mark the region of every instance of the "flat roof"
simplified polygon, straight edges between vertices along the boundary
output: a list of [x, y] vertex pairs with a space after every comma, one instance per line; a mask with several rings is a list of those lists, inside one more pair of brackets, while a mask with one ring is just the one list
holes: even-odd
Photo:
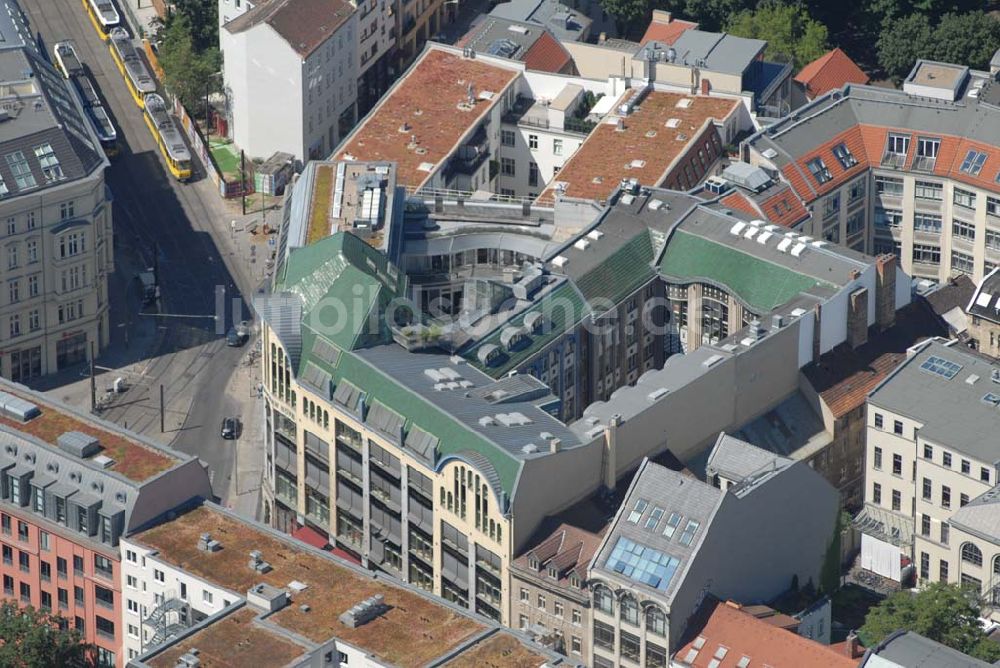
[[961, 82], [968, 73], [968, 67], [940, 62], [921, 60], [916, 63], [913, 70], [907, 78], [906, 82], [931, 87], [952, 90]]
[[[501, 93], [518, 77], [520, 70], [514, 67], [507, 68], [485, 61], [481, 58], [471, 59], [432, 44], [338, 148], [332, 158], [365, 161], [389, 160], [397, 163], [397, 183], [412, 188], [420, 187], [444, 163], [468, 133], [475, 129], [502, 97]], [[466, 106], [470, 85], [473, 93], [472, 107]]]
[[512, 668], [537, 668], [545, 664], [548, 658], [525, 645], [517, 638], [507, 632], [498, 632], [464, 650], [461, 654], [442, 665], [454, 668], [481, 668], [485, 666], [508, 666]]
[[[695, 136], [708, 120], [721, 121], [733, 113], [739, 104], [736, 100], [715, 97], [693, 96], [670, 92], [652, 91], [641, 102], [632, 113], [624, 117], [617, 114], [610, 115], [594, 129], [538, 198], [539, 202], [550, 202], [555, 198], [558, 184], [565, 184], [564, 197], [604, 201], [624, 179], [636, 178], [642, 185], [659, 186], [677, 157], [687, 150]], [[620, 118], [624, 121], [624, 130], [618, 130], [617, 123]]]
[[[471, 618], [431, 599], [341, 564], [332, 557], [248, 523], [208, 506], [202, 506], [156, 527], [137, 534], [131, 539], [159, 551], [158, 558], [205, 580], [243, 595], [254, 585], [263, 583], [285, 590], [294, 579], [305, 584], [307, 589], [293, 594], [291, 604], [268, 617], [269, 622], [316, 643], [323, 643], [335, 637], [371, 653], [389, 664], [407, 667], [421, 666], [455, 649], [486, 627]], [[339, 622], [339, 615], [375, 594], [383, 594], [389, 610], [371, 622], [353, 630]], [[257, 549], [274, 569], [264, 575], [247, 566], [248, 554]], [[202, 552], [197, 546], [200, 535], [207, 532], [222, 543], [222, 549], [217, 552]], [[301, 604], [309, 604], [309, 613], [300, 609]]]
[[[992, 393], [1000, 403], [1000, 383], [991, 381], [992, 371], [1000, 369], [998, 365], [955, 346], [947, 346], [938, 338], [929, 342], [897, 368], [868, 398], [871, 404], [906, 416], [923, 425], [919, 433], [926, 440], [961, 452], [991, 464], [1000, 461], [1000, 451], [996, 446], [996, 435], [1000, 429], [1000, 408], [984, 398]], [[927, 361], [933, 357], [946, 362], [933, 364]], [[929, 368], [921, 368], [926, 362]]]
[[103, 448], [100, 454], [114, 459], [114, 464], [106, 469], [135, 482], [142, 482], [179, 464], [182, 460], [168, 451], [129, 437], [112, 425], [105, 426], [97, 421], [86, 417], [65, 406], [57, 405], [44, 399], [41, 394], [29, 391], [6, 381], [1, 381], [0, 389], [38, 406], [42, 413], [25, 423], [0, 415], [0, 424], [13, 430], [30, 435], [45, 442], [58, 449], [57, 438], [66, 432], [77, 431], [97, 438]]
[[152, 668], [175, 668], [180, 657], [196, 647], [201, 666], [208, 668], [234, 666], [284, 666], [306, 653], [306, 648], [253, 621], [258, 613], [246, 606], [186, 637], [144, 663]]
[[705, 63], [701, 67], [713, 71], [741, 75], [767, 46], [767, 42], [763, 40], [738, 37], [724, 33], [710, 32], [692, 28], [682, 32], [673, 45], [677, 55], [677, 61], [692, 66], [698, 66], [699, 61]]

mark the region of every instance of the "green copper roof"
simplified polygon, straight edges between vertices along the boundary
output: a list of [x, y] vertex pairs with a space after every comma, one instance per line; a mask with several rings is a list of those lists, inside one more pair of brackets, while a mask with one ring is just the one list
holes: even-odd
[[816, 286], [835, 287], [831, 284], [692, 234], [677, 229], [669, 242], [660, 264], [661, 273], [675, 280], [686, 282], [708, 281], [725, 287], [758, 313], [765, 313], [787, 302], [800, 293]]
[[351, 352], [341, 352], [335, 363], [331, 363], [313, 353], [314, 344], [318, 337], [311, 329], [303, 326], [303, 350], [300, 371], [310, 363], [331, 374], [334, 386], [343, 381], [349, 382], [366, 394], [369, 407], [376, 400], [406, 419], [404, 429], [408, 432], [414, 425], [438, 438], [438, 454], [442, 457], [463, 451], [472, 450], [484, 456], [493, 466], [499, 477], [502, 488], [509, 496], [513, 496], [513, 490], [520, 467], [520, 461], [413, 391], [400, 384], [390, 376]]
[[275, 286], [274, 292], [288, 291], [299, 295], [303, 302], [303, 324], [323, 332], [326, 338], [346, 350], [387, 342], [390, 338], [382, 312], [392, 299], [405, 294], [406, 276], [390, 263], [385, 255], [353, 234], [338, 233], [306, 246], [293, 249]]
[[618, 304], [655, 275], [651, 265], [654, 259], [654, 248], [649, 231], [644, 231], [632, 238], [601, 263], [576, 279], [576, 284], [591, 305], [606, 310], [611, 303]]
[[[469, 363], [495, 378], [501, 377], [534, 355], [552, 341], [561, 336], [566, 330], [580, 322], [590, 311], [583, 297], [571, 281], [567, 280], [542, 298], [533, 306], [507, 322], [464, 353]], [[503, 360], [495, 366], [486, 367], [481, 363], [476, 355], [477, 350], [484, 345], [490, 344], [500, 346], [500, 337], [503, 330], [511, 326], [520, 327], [528, 313], [539, 312], [543, 314], [547, 326], [539, 333], [530, 335], [530, 344], [514, 351], [505, 351]]]

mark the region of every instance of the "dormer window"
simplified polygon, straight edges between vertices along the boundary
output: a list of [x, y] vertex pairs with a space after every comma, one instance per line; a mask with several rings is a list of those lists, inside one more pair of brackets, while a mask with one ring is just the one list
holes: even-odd
[[569, 578], [569, 582], [572, 587], [579, 588], [581, 583], [579, 577], [576, 573], [572, 573]]
[[539, 570], [539, 560], [533, 556], [529, 556], [528, 561], [529, 568], [536, 571]]
[[551, 577], [555, 579], [558, 579], [559, 575], [558, 570], [553, 566], [549, 566], [547, 570], [549, 577]]

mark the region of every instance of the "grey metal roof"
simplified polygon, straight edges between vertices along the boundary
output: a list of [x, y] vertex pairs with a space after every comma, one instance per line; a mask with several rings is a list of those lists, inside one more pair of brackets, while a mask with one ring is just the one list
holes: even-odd
[[477, 51], [508, 58], [514, 60], [523, 61], [525, 54], [543, 33], [544, 28], [531, 24], [527, 24], [496, 16], [488, 16], [477, 28], [475, 33], [463, 45]]
[[[702, 544], [717, 510], [725, 495], [722, 491], [697, 479], [647, 461], [640, 467], [613, 523], [598, 553], [594, 556], [592, 572], [597, 576], [629, 579], [630, 586], [653, 593], [669, 604], [680, 585], [692, 558]], [[607, 567], [609, 559], [622, 538], [680, 561], [676, 571], [665, 587], [652, 587]], [[689, 521], [697, 522], [698, 526], [690, 543], [684, 546], [680, 539]], [[663, 535], [672, 513], [680, 514], [680, 520], [671, 536]], [[629, 517], [641, 500], [646, 503], [636, 522], [630, 522]], [[652, 523], [651, 517], [656, 509], [662, 510], [662, 515], [652, 528], [647, 528], [647, 522]]]
[[987, 668], [992, 665], [910, 631], [901, 631], [888, 637], [876, 647], [868, 650], [859, 668]]
[[770, 176], [760, 168], [743, 162], [733, 162], [722, 172], [722, 177], [736, 184], [754, 191], [761, 189], [771, 182]]
[[989, 540], [1000, 541], [1000, 485], [997, 485], [959, 509], [950, 518], [949, 523], [955, 526], [979, 535]]
[[[627, 243], [639, 235], [653, 232], [657, 251], [666, 240], [667, 233], [696, 205], [704, 201], [698, 197], [675, 191], [652, 189], [650, 196], [635, 197], [630, 203], [620, 197], [613, 206], [607, 207], [597, 222], [559, 247], [550, 250], [546, 260], [550, 262], [557, 256], [565, 257], [568, 261], [563, 272], [575, 281], [606, 261]], [[586, 248], [582, 249], [575, 245], [579, 240], [586, 244]]]
[[560, 41], [577, 41], [591, 24], [591, 18], [556, 0], [511, 0], [495, 6], [488, 16], [518, 22], [535, 24], [549, 28]]
[[790, 464], [791, 460], [785, 458], [724, 433], [720, 433], [718, 440], [710, 452], [706, 468], [706, 474], [710, 477], [717, 474], [736, 482], [740, 482], [744, 480], [766, 468], [782, 465]]
[[700, 67], [713, 71], [741, 75], [767, 46], [766, 41], [733, 36], [725, 33], [717, 33], [690, 29], [683, 32], [673, 45], [677, 55], [677, 62], [693, 66], [698, 65], [699, 61], [705, 61]]
[[[6, 192], [0, 195], [0, 199], [27, 193], [36, 193], [47, 187], [64, 183], [87, 176], [105, 164], [106, 158], [97, 143], [79, 105], [66, 80], [31, 47], [17, 48], [0, 48], [0, 83], [16, 84], [17, 94], [0, 94], [0, 101], [6, 113], [0, 119], [0, 174]], [[41, 164], [40, 157], [45, 157], [46, 167]], [[19, 178], [15, 178], [14, 169], [18, 169]], [[0, 33], [4, 29], [0, 21]]]
[[[869, 395], [869, 403], [876, 408], [881, 407], [911, 418], [922, 426], [919, 431], [920, 435], [929, 441], [954, 449], [985, 462], [993, 463], [1000, 461], [1000, 448], [997, 444], [996, 434], [1000, 431], [1000, 408], [983, 400], [989, 392], [1000, 398], [1000, 383], [991, 381], [993, 370], [1000, 372], [1000, 366], [968, 353], [958, 346], [946, 346], [937, 338], [925, 344], [919, 351], [904, 362]], [[931, 357], [941, 358], [961, 367], [951, 379], [920, 367]]]
[[970, 314], [995, 323], [1000, 322], [1000, 267], [987, 274], [976, 288], [966, 310]]
[[[355, 355], [389, 375], [398, 383], [434, 405], [466, 427], [474, 431], [515, 457], [522, 458], [549, 453], [548, 443], [542, 436], [543, 431], [560, 440], [563, 448], [581, 444], [581, 439], [564, 424], [539, 406], [556, 400], [550, 393], [539, 399], [516, 401], [499, 404], [492, 403], [481, 395], [483, 389], [496, 385], [492, 378], [468, 364], [454, 365], [448, 355], [433, 353], [412, 353], [397, 345], [384, 345], [353, 351]], [[454, 369], [470, 386], [434, 389], [439, 383], [424, 372], [441, 368]], [[529, 421], [525, 424], [505, 424], [500, 415], [521, 414]], [[524, 447], [533, 443], [536, 449], [525, 452]], [[490, 423], [482, 422], [486, 417], [493, 418]], [[411, 416], [418, 424], [421, 416]]]
[[406, 239], [405, 244], [405, 253], [409, 255], [444, 255], [482, 248], [491, 248], [521, 253], [536, 258], [542, 258], [549, 254], [556, 245], [548, 239], [514, 232], [463, 232], [444, 236], [438, 236], [425, 239]]
[[281, 293], [276, 295], [257, 296], [254, 300], [254, 308], [261, 319], [267, 323], [278, 338], [291, 361], [291, 368], [298, 369], [302, 348], [301, 323], [302, 309], [302, 299], [294, 293]]

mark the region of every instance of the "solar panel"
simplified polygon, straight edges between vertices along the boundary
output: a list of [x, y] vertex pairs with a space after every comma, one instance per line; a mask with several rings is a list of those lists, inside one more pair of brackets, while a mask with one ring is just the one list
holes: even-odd
[[926, 372], [938, 375], [950, 380], [962, 369], [962, 365], [958, 364], [937, 356], [930, 356], [921, 364], [920, 369]]
[[622, 536], [618, 540], [605, 565], [609, 569], [631, 579], [656, 589], [666, 590], [680, 564], [678, 559], [662, 552], [640, 544]]

